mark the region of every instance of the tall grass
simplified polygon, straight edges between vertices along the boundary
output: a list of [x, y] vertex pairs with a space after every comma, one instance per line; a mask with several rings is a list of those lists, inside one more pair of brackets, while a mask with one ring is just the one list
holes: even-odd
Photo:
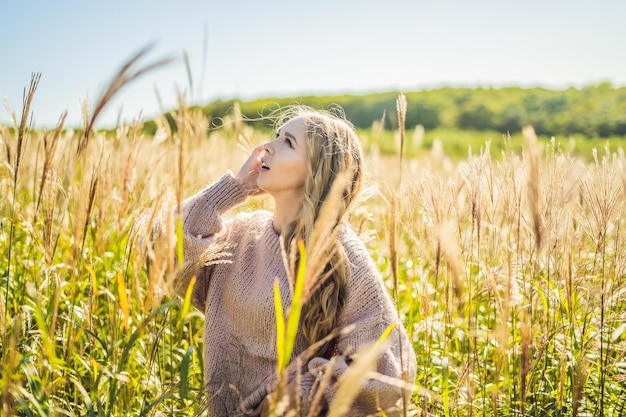
[[[486, 136], [481, 144], [466, 150], [466, 158], [451, 158], [444, 146], [425, 147], [428, 133], [403, 134], [402, 180], [398, 178], [399, 155], [377, 152], [387, 146], [385, 134], [363, 132], [370, 179], [381, 191], [354, 212], [353, 221], [396, 299], [400, 316], [407, 327], [417, 355], [418, 371], [408, 415], [457, 416], [518, 416], [622, 415], [626, 406], [626, 324], [626, 247], [624, 241], [626, 194], [626, 161], [623, 151], [608, 147], [590, 155], [570, 155], [559, 142], [537, 141], [530, 129], [523, 148], [506, 138], [495, 148]], [[1, 154], [0, 191], [7, 197], [0, 202], [0, 251], [4, 260], [0, 289], [0, 415], [192, 415], [203, 390], [203, 316], [173, 296], [176, 223], [165, 226], [169, 241], [151, 243], [148, 237], [157, 214], [176, 206], [176, 202], [219, 177], [225, 170], [238, 168], [249, 155], [236, 146], [241, 139], [252, 144], [266, 140], [264, 133], [226, 119], [218, 130], [198, 111], [185, 107], [183, 99], [172, 120], [158, 119], [155, 137], [145, 137], [140, 124], [119, 127], [107, 136], [89, 122], [81, 132], [64, 128], [64, 115], [53, 131], [35, 131], [21, 118], [13, 129], [0, 125]], [[269, 208], [269, 199], [257, 197], [238, 209]]]

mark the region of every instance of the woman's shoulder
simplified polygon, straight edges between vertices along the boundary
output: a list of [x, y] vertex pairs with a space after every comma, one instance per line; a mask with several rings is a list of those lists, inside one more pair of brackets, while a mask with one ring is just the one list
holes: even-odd
[[265, 210], [254, 210], [252, 211], [242, 211], [236, 214], [230, 220], [230, 227], [236, 229], [240, 229], [252, 231], [258, 230], [262, 230], [266, 227], [269, 220], [272, 219], [272, 213]]
[[273, 214], [266, 210], [259, 209], [255, 210], [247, 210], [241, 211], [234, 215], [233, 221], [239, 223], [246, 224], [265, 223], [268, 219], [272, 218]]
[[349, 262], [350, 274], [354, 279], [365, 278], [368, 280], [375, 276], [378, 280], [378, 270], [366, 246], [364, 241], [350, 225], [345, 223], [340, 230], [338, 236], [338, 240], [341, 244]]
[[341, 227], [338, 234], [338, 240], [342, 245], [348, 257], [355, 256], [367, 256], [369, 259], [369, 253], [366, 247], [363, 239], [361, 238], [350, 224], [346, 222]]
[[253, 211], [241, 211], [227, 221], [227, 236], [238, 240], [244, 236], [254, 239], [262, 235], [272, 218], [272, 213], [265, 210], [255, 210]]

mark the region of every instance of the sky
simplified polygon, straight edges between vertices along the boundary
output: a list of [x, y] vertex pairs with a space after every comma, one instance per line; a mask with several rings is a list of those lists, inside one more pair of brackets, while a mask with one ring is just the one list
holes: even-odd
[[170, 56], [175, 61], [148, 73], [121, 90], [102, 114], [95, 128], [107, 128], [137, 120], [148, 120], [158, 113], [176, 108], [180, 96], [189, 104], [204, 104], [217, 99], [248, 99], [330, 94], [360, 94], [389, 91], [417, 91], [445, 86], [462, 87], [538, 86], [559, 89], [607, 82], [626, 87], [626, 0], [527, 0], [523, 1], [439, 0], [318, 0], [296, 1], [134, 0], [84, 1], [6, 0], [0, 3], [0, 100], [0, 121], [11, 126], [11, 113], [21, 118], [23, 94], [34, 72], [42, 73], [31, 109], [34, 128], [54, 128], [64, 110], [68, 112], [66, 126], [81, 126], [83, 104], [87, 99], [92, 106], [121, 65], [142, 48], [153, 45], [136, 68]]

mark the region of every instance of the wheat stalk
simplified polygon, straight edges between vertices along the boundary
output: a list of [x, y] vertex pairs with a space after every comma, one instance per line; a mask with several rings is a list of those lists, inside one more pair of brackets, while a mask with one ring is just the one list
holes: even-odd
[[145, 56], [152, 48], [152, 45], [148, 45], [140, 50], [125, 63], [121, 67], [101, 94], [90, 117], [87, 116], [88, 112], [84, 112], [85, 117], [84, 124], [84, 133], [77, 146], [77, 152], [78, 156], [82, 155], [90, 139], [92, 131], [98, 118], [106, 106], [122, 89], [133, 81], [154, 70], [173, 62], [173, 58], [164, 58], [151, 63], [137, 69], [133, 68], [141, 58]]
[[8, 302], [10, 287], [12, 253], [13, 247], [13, 239], [15, 224], [15, 209], [17, 202], [17, 193], [18, 175], [24, 152], [25, 145], [28, 140], [29, 136], [26, 132], [26, 127], [31, 104], [41, 76], [40, 72], [31, 75], [31, 82], [28, 91], [24, 90], [22, 113], [19, 127], [18, 134], [15, 158], [13, 162], [13, 203], [11, 208], [10, 221], [9, 239], [7, 259], [5, 292], [7, 297], [7, 302], [5, 305], [5, 316], [8, 312]]
[[[334, 270], [324, 271], [329, 259], [336, 244], [336, 240], [341, 227], [342, 219], [338, 219], [338, 209], [341, 205], [342, 196], [346, 185], [352, 176], [350, 169], [337, 175], [326, 198], [320, 210], [309, 239], [307, 249], [307, 260], [304, 278], [304, 283], [302, 303], [306, 304], [310, 298], [315, 292], [325, 281]], [[293, 259], [289, 263], [293, 263]]]
[[541, 212], [540, 203], [540, 190], [539, 161], [540, 152], [536, 135], [534, 129], [530, 126], [523, 128], [523, 134], [525, 141], [525, 148], [529, 163], [528, 167], [529, 171], [528, 175], [528, 194], [535, 240], [535, 247], [538, 254], [542, 244], [542, 229], [540, 213]]
[[41, 204], [41, 201], [45, 184], [49, 181], [50, 173], [52, 167], [52, 163], [58, 146], [65, 120], [67, 116], [67, 112], [64, 112], [61, 117], [51, 137], [49, 137], [46, 131], [43, 136], [44, 146], [44, 160], [40, 182], [40, 184], [35, 211], [35, 218]]

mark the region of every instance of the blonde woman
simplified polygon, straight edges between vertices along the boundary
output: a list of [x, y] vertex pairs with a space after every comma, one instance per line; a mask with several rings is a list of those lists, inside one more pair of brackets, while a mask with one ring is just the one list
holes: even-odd
[[[325, 216], [323, 228], [337, 231], [321, 269], [315, 289], [304, 305], [291, 362], [287, 367], [286, 380], [280, 385], [285, 407], [300, 416], [323, 414], [335, 399], [343, 375], [362, 349], [373, 346], [390, 326], [392, 330], [374, 368], [379, 373], [399, 380], [404, 370], [412, 383], [415, 375], [415, 355], [402, 324], [391, 326], [399, 320], [392, 301], [366, 248], [344, 219], [362, 185], [363, 168], [361, 147], [353, 127], [341, 116], [304, 107], [291, 107], [285, 110], [274, 139], [256, 148], [236, 175], [230, 172], [204, 190], [183, 202], [184, 234], [184, 260], [193, 263], [218, 243], [229, 245], [228, 262], [199, 267], [192, 295], [192, 303], [205, 314], [204, 359], [209, 415], [267, 415], [275, 399], [274, 395], [279, 383], [277, 375], [276, 320], [273, 285], [278, 282], [284, 311], [288, 312], [292, 300], [293, 282], [288, 259], [299, 259], [297, 241], [302, 241], [307, 248], [316, 244], [311, 238], [323, 204], [329, 198], [334, 181], [341, 176], [340, 197], [335, 200], [332, 217]], [[360, 416], [384, 411], [388, 415], [396, 410], [403, 391], [397, 385], [381, 382], [379, 378], [366, 380], [350, 406], [349, 415]], [[274, 212], [259, 211], [243, 213], [228, 219], [227, 212], [248, 198], [265, 192], [274, 200]], [[178, 294], [185, 295], [188, 279], [178, 285]]]

